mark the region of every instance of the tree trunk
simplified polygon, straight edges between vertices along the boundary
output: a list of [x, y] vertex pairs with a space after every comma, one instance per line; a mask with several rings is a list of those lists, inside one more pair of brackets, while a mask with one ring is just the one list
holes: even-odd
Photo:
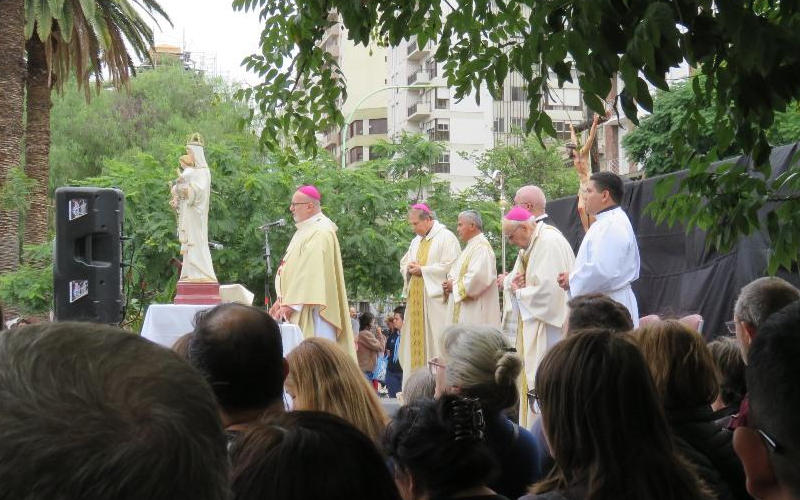
[[25, 244], [44, 244], [48, 238], [48, 217], [50, 213], [49, 196], [49, 162], [51, 95], [51, 86], [48, 80], [48, 71], [44, 45], [35, 33], [26, 45], [28, 57], [26, 86], [27, 92], [27, 110], [25, 164], [25, 174], [36, 182], [30, 195], [30, 208], [26, 216], [25, 227], [23, 239]]
[[[0, 17], [2, 24], [0, 31], [0, 187], [5, 186], [9, 171], [13, 168], [19, 166], [21, 161], [23, 130], [23, 96], [25, 71], [24, 48], [24, 0], [1, 0], [0, 5]], [[17, 212], [0, 210], [0, 274], [17, 269], [19, 262], [19, 242], [18, 235], [19, 217]]]

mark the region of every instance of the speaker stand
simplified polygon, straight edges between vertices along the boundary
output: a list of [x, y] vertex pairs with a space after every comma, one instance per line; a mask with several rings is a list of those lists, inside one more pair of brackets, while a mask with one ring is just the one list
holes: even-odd
[[180, 304], [205, 305], [213, 305], [221, 303], [221, 299], [219, 293], [219, 285], [217, 282], [209, 283], [183, 282], [179, 281], [177, 284], [177, 291], [173, 304]]

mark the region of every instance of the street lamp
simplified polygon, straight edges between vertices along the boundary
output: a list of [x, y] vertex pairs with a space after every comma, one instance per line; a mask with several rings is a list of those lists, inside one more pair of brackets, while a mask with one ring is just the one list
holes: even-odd
[[341, 159], [341, 167], [342, 169], [346, 168], [346, 134], [348, 126], [352, 120], [355, 113], [363, 102], [370, 97], [375, 94], [382, 91], [394, 89], [418, 89], [423, 90], [439, 88], [445, 88], [445, 85], [393, 85], [379, 88], [367, 94], [359, 100], [344, 122], [341, 133], [342, 144]]

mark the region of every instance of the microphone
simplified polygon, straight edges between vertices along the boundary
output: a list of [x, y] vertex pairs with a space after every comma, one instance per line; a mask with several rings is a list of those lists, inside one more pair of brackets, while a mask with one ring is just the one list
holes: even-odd
[[285, 226], [287, 221], [283, 218], [276, 220], [275, 221], [266, 223], [259, 227], [259, 229], [263, 231], [275, 226]]
[[213, 241], [209, 241], [208, 245], [211, 249], [216, 250], [220, 250], [224, 249], [224, 245], [221, 243]]

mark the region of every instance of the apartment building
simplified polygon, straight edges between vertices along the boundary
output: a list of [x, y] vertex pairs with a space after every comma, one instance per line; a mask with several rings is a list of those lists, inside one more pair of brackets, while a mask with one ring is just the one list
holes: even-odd
[[444, 143], [446, 149], [434, 166], [434, 173], [443, 180], [449, 182], [452, 190], [458, 191], [470, 186], [479, 172], [470, 158], [463, 156], [486, 150], [493, 146], [492, 120], [492, 99], [486, 89], [480, 89], [480, 105], [476, 102], [474, 93], [459, 101], [454, 100], [442, 74], [442, 66], [433, 60], [434, 46], [430, 41], [421, 47], [413, 37], [388, 50], [389, 85], [410, 87], [390, 91], [388, 106], [388, 135], [393, 137], [403, 132], [420, 133], [432, 140]]
[[[355, 166], [374, 157], [371, 146], [381, 139], [388, 140], [387, 129], [387, 92], [378, 92], [360, 103], [363, 97], [387, 85], [387, 67], [388, 49], [373, 43], [369, 46], [357, 45], [347, 39], [347, 31], [341, 22], [337, 13], [332, 12], [330, 19], [336, 22], [327, 29], [320, 45], [337, 60], [345, 78], [347, 97], [340, 105], [343, 115], [347, 118], [353, 113], [346, 130], [346, 166]], [[319, 137], [323, 147], [330, 152], [337, 160], [341, 162], [341, 129], [327, 131]]]

